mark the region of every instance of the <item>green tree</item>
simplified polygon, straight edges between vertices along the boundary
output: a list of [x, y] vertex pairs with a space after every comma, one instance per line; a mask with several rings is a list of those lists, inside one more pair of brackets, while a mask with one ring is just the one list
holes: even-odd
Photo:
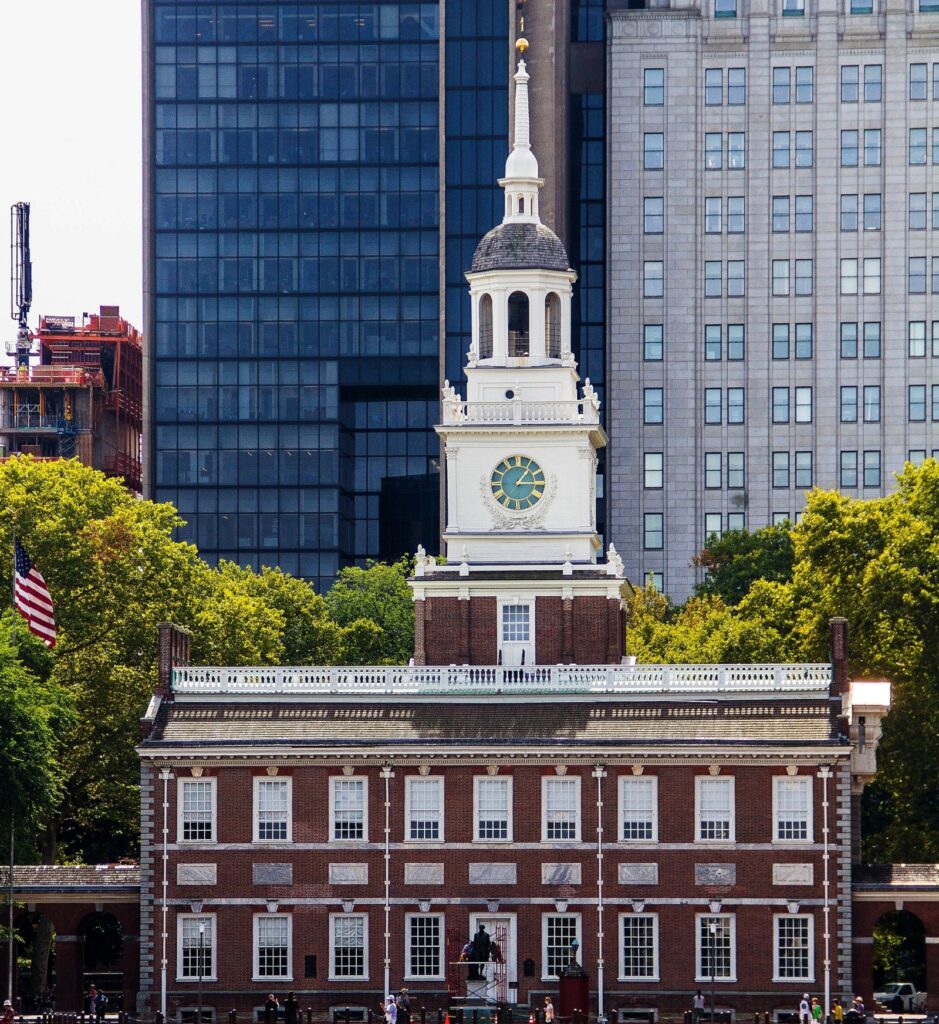
[[[381, 629], [381, 639], [363, 646], [359, 635], [353, 645], [349, 639], [342, 658], [349, 663], [405, 664], [413, 653], [414, 637], [414, 613], [412, 595], [406, 581], [411, 569], [410, 560], [406, 557], [393, 564], [370, 562], [367, 568], [350, 567], [340, 570], [336, 580], [326, 596], [326, 602], [333, 620], [342, 627], [350, 627], [358, 620], [369, 620]], [[366, 653], [369, 661], [357, 661]]]
[[707, 570], [706, 578], [694, 588], [697, 596], [718, 596], [725, 604], [735, 605], [746, 595], [755, 581], [787, 582], [791, 579], [794, 561], [794, 546], [789, 524], [774, 524], [752, 532], [744, 530], [729, 531], [720, 537], [713, 536], [693, 560], [694, 564]]

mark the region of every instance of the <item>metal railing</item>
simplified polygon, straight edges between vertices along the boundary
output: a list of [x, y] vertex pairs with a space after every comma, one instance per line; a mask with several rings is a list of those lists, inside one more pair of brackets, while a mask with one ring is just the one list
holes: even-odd
[[516, 667], [498, 666], [351, 666], [245, 667], [178, 667], [173, 670], [172, 689], [179, 694], [376, 695], [404, 696], [478, 694], [544, 695], [549, 694], [696, 695], [706, 697], [719, 695], [826, 694], [832, 677], [829, 664], [797, 664], [687, 665], [571, 665]]

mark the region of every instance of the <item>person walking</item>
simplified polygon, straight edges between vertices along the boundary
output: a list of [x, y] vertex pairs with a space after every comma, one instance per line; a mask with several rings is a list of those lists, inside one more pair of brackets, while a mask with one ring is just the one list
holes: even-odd
[[704, 1015], [705, 1007], [705, 997], [699, 988], [692, 999], [692, 1007], [693, 1019], [696, 1023], [701, 1021]]
[[0, 1024], [13, 1024], [14, 1020], [14, 1011], [12, 1001], [8, 999], [3, 1002], [3, 1014], [1, 1019], [0, 1017]]
[[804, 993], [799, 1005], [799, 1024], [811, 1024], [811, 1008], [808, 993]]
[[299, 1020], [299, 1004], [293, 991], [290, 991], [283, 1003], [284, 1017], [285, 1024], [298, 1024]]
[[840, 999], [836, 998], [834, 1001], [834, 1005], [832, 1009], [832, 1015], [834, 1024], [843, 1024], [844, 1016], [844, 1009]]
[[545, 996], [544, 1000], [545, 1004], [544, 1011], [544, 1018], [545, 1024], [553, 1024], [555, 1017], [555, 1012], [552, 1000], [550, 996]]
[[396, 1024], [397, 1020], [397, 1007], [394, 995], [388, 994], [383, 1010], [386, 1024]]
[[96, 987], [93, 982], [89, 987], [87, 998], [88, 1006], [88, 1012], [90, 1016], [95, 1014], [96, 1000], [98, 992]]
[[96, 1020], [101, 1023], [104, 1020], [108, 1003], [108, 996], [102, 991], [98, 991], [95, 997], [93, 1007]]
[[402, 987], [396, 999], [397, 1017], [398, 1024], [410, 1024], [411, 1019], [409, 991], [407, 987]]
[[822, 1015], [822, 1008], [817, 997], [812, 997], [810, 1010], [812, 1019], [817, 1024], [817, 1022], [821, 1021]]

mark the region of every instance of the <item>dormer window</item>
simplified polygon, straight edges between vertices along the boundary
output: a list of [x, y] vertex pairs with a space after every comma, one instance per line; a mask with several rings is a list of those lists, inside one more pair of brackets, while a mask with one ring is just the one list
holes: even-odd
[[546, 353], [548, 358], [561, 359], [561, 304], [558, 295], [552, 292], [547, 295], [545, 301], [545, 333]]
[[529, 326], [529, 298], [524, 292], [515, 291], [508, 298], [508, 354], [509, 358], [529, 356], [530, 337]]
[[479, 359], [493, 358], [493, 312], [492, 299], [489, 294], [484, 294], [480, 300], [479, 313]]

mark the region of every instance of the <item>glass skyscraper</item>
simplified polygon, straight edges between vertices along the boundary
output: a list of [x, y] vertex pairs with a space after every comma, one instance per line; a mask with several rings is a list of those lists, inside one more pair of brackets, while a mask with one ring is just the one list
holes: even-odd
[[[249, 566], [276, 565], [327, 587], [339, 567], [373, 558], [395, 559], [421, 542], [432, 551], [439, 534], [439, 447], [435, 432], [442, 375], [459, 382], [470, 333], [464, 274], [478, 239], [502, 216], [492, 182], [499, 175], [507, 138], [510, 20], [515, 7], [506, 0], [441, 0], [432, 3], [276, 2], [185, 3], [148, 0], [145, 17], [146, 311], [149, 358], [148, 496], [175, 503], [188, 524], [183, 532], [211, 562], [223, 557]], [[581, 276], [581, 371], [603, 386], [602, 95], [572, 97], [571, 118], [573, 255]], [[571, 7], [572, 38], [602, 38], [602, 2], [578, 0]]]

